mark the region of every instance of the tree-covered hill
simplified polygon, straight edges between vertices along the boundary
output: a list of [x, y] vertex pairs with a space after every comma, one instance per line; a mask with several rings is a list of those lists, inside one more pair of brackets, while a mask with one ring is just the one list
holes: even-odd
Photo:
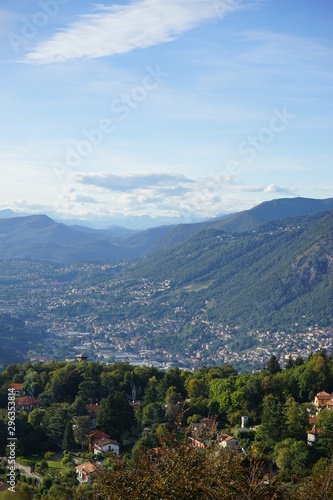
[[0, 314], [0, 369], [11, 363], [16, 363], [24, 361], [29, 350], [35, 348], [37, 344], [45, 340], [45, 332], [37, 331], [34, 329], [26, 327], [25, 322], [19, 318], [10, 316], [9, 314]]
[[226, 323], [230, 322], [249, 328], [281, 328], [301, 321], [311, 324], [329, 325], [332, 318], [333, 290], [332, 286], [333, 270], [333, 211], [266, 223], [250, 232], [232, 233], [216, 229], [204, 230], [176, 248], [162, 252], [141, 262], [134, 274], [157, 281], [170, 280], [170, 288], [159, 297], [160, 302], [170, 301], [182, 306], [193, 312], [205, 309], [207, 318], [216, 320]]

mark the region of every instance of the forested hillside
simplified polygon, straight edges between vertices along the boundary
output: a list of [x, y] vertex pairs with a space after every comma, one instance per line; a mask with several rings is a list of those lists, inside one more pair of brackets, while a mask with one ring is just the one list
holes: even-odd
[[208, 319], [240, 325], [246, 328], [284, 328], [296, 323], [330, 325], [332, 317], [333, 291], [332, 285], [333, 271], [333, 211], [266, 223], [251, 232], [237, 233], [228, 233], [217, 229], [204, 230], [181, 245], [152, 257], [139, 265], [134, 275], [161, 281], [170, 280], [170, 290], [161, 295], [160, 302], [168, 301], [180, 304], [194, 313], [203, 308]]
[[11, 363], [23, 362], [26, 358], [28, 351], [45, 341], [46, 337], [45, 332], [35, 329], [26, 327], [23, 320], [7, 314], [0, 314], [0, 369]]
[[[194, 372], [182, 371], [175, 367], [165, 372], [152, 367], [135, 367], [125, 363], [118, 363], [107, 366], [92, 362], [9, 365], [0, 375], [0, 452], [7, 455], [6, 438], [8, 419], [8, 388], [14, 383], [23, 385], [21, 391], [39, 405], [36, 409], [16, 412], [17, 462], [33, 465], [41, 482], [16, 473], [18, 498], [33, 498], [37, 500], [96, 499], [99, 492], [102, 499], [163, 498], [206, 498], [205, 494], [214, 499], [299, 499], [332, 498], [333, 484], [330, 465], [333, 449], [333, 410], [322, 409], [314, 421], [317, 409], [312, 404], [317, 393], [325, 390], [329, 399], [333, 388], [333, 358], [321, 351], [310, 356], [308, 360], [290, 358], [283, 371], [273, 355], [262, 372], [240, 376], [231, 366], [203, 368]], [[120, 458], [108, 453], [93, 453], [88, 447], [95, 430], [95, 422], [98, 430], [120, 446]], [[93, 464], [98, 469], [90, 484], [77, 485], [74, 463]], [[317, 437], [310, 447], [306, 437], [313, 426], [316, 422]], [[234, 448], [225, 448], [219, 444], [226, 438], [237, 441]], [[0, 463], [0, 480], [6, 481], [6, 462]], [[247, 416], [247, 422], [241, 428], [241, 416]]]

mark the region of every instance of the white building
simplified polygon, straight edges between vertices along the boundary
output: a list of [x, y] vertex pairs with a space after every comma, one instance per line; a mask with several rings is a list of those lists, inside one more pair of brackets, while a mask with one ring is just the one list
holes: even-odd
[[119, 456], [120, 444], [115, 440], [104, 438], [102, 438], [94, 442], [94, 454], [105, 453], [114, 453], [118, 456]]

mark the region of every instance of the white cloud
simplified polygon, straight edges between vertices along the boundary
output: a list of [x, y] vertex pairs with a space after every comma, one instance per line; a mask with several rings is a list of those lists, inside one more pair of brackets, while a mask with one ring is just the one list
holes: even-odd
[[230, 187], [230, 190], [239, 192], [248, 193], [267, 193], [284, 194], [290, 196], [294, 196], [297, 194], [289, 188], [275, 185], [271, 184], [266, 186], [254, 185], [235, 185]]
[[145, 48], [174, 40], [183, 33], [206, 21], [221, 18], [226, 14], [240, 8], [243, 0], [167, 0], [133, 0], [127, 5], [96, 5], [97, 12], [82, 16], [75, 22], [48, 40], [39, 44], [34, 51], [26, 55], [25, 61], [30, 63], [43, 64], [68, 61], [80, 58], [94, 58], [126, 53], [138, 48]]
[[73, 180], [82, 184], [94, 186], [116, 192], [133, 192], [139, 190], [152, 189], [152, 188], [168, 192], [169, 194], [173, 191], [181, 192], [183, 193], [187, 188], [183, 185], [192, 183], [193, 181], [183, 175], [164, 173], [142, 173], [117, 175], [105, 173], [95, 174], [83, 174], [79, 173], [73, 175]]

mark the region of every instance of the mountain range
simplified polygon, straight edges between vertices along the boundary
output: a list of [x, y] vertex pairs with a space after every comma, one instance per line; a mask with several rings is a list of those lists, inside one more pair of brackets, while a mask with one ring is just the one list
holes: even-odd
[[159, 226], [139, 232], [116, 226], [105, 229], [94, 229], [78, 225], [70, 226], [57, 222], [45, 215], [36, 215], [17, 217], [15, 213], [9, 210], [0, 210], [0, 259], [14, 259], [33, 258], [51, 261], [66, 262], [107, 260], [117, 262], [133, 259], [146, 254], [150, 255], [159, 251], [172, 248], [185, 242], [190, 238], [204, 230], [211, 229], [223, 230], [232, 233], [240, 233], [252, 230], [267, 221], [277, 220], [300, 215], [309, 215], [324, 211], [333, 210], [333, 198], [321, 200], [302, 198], [288, 198], [265, 202], [249, 210], [197, 223]]

